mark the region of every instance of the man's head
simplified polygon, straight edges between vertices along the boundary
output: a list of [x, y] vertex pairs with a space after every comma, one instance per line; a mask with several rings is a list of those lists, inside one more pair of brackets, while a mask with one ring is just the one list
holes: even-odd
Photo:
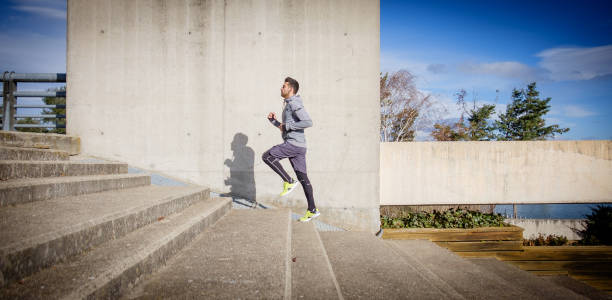
[[298, 93], [299, 87], [299, 83], [294, 79], [290, 77], [286, 77], [284, 81], [283, 85], [281, 88], [281, 96], [286, 99]]

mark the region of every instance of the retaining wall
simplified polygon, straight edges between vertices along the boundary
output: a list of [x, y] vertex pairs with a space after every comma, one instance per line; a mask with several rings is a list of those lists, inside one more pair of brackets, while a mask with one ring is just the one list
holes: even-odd
[[431, 142], [381, 143], [380, 176], [380, 193], [381, 205], [505, 204], [572, 203], [601, 203], [612, 202], [612, 140], [600, 140], [596, 141], [527, 141]]

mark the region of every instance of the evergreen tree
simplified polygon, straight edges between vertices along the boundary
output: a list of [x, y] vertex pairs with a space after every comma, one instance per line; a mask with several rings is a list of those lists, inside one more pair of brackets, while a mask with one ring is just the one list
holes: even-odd
[[513, 102], [507, 106], [506, 113], [500, 115], [499, 120], [495, 122], [495, 126], [499, 133], [498, 140], [543, 140], [549, 137], [554, 137], [555, 134], [562, 134], [570, 130], [567, 128], [561, 128], [557, 125], [546, 126], [543, 116], [550, 111], [550, 97], [543, 100], [539, 99], [539, 93], [536, 89], [536, 82], [529, 83], [526, 90], [520, 90], [514, 89], [512, 96]]
[[468, 118], [469, 126], [467, 132], [467, 139], [472, 141], [493, 140], [496, 138], [494, 133], [495, 127], [489, 124], [488, 120], [495, 111], [495, 105], [490, 105], [486, 104], [482, 106], [469, 111]]
[[[55, 105], [59, 104], [64, 105], [66, 104], [66, 97], [44, 97], [43, 102], [48, 105]], [[66, 108], [48, 108], [50, 109], [45, 108], [43, 111], [43, 114], [47, 114], [66, 115]], [[43, 122], [50, 123], [54, 123], [58, 125], [66, 125], [66, 119], [64, 118], [57, 119], [53, 118], [45, 118]], [[64, 128], [54, 128], [47, 131], [48, 132], [53, 133], [66, 134], [66, 129]], [[66, 91], [66, 87], [64, 86], [56, 90], [58, 91]]]

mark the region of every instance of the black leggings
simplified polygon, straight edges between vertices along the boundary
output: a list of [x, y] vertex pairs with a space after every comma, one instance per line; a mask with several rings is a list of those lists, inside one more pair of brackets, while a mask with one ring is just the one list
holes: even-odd
[[314, 212], [316, 208], [315, 205], [313, 195], [313, 190], [307, 174], [302, 172], [296, 171], [296, 175], [302, 186], [307, 200], [308, 206], [308, 210], [312, 212]]
[[[297, 171], [295, 171], [298, 179], [302, 186], [307, 200], [308, 206], [308, 211], [314, 212], [316, 208], [314, 201], [313, 194], [313, 190], [307, 174]], [[287, 173], [282, 166], [279, 161], [280, 159], [273, 157], [268, 151], [263, 154], [262, 158], [264, 162], [268, 165], [286, 182], [294, 183], [294, 181]]]

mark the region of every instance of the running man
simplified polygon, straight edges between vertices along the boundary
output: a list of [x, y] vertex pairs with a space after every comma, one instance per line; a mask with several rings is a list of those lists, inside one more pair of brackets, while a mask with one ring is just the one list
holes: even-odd
[[276, 127], [280, 129], [284, 143], [275, 146], [265, 152], [262, 156], [263, 161], [273, 169], [284, 181], [283, 190], [280, 196], [285, 196], [294, 190], [297, 186], [297, 181], [290, 177], [279, 162], [281, 159], [288, 158], [304, 191], [308, 205], [308, 209], [305, 215], [298, 220], [302, 222], [307, 222], [314, 218], [318, 217], [320, 214], [314, 203], [312, 187], [307, 175], [306, 164], [306, 143], [304, 129], [312, 126], [312, 121], [305, 109], [301, 98], [297, 93], [299, 89], [299, 82], [287, 76], [281, 88], [281, 95], [284, 99], [284, 108], [282, 114], [282, 123], [277, 120], [274, 112], [270, 112], [267, 119]]

